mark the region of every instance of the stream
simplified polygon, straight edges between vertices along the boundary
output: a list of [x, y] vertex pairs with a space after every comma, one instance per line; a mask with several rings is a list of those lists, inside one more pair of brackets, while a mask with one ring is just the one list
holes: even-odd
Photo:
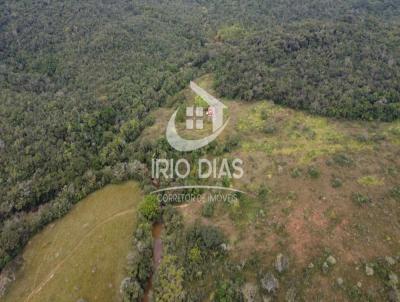
[[[162, 258], [163, 248], [161, 237], [161, 235], [163, 228], [163, 224], [160, 222], [156, 222], [158, 223], [153, 224], [152, 234], [153, 240], [153, 273], [157, 270]], [[142, 301], [145, 302], [150, 302], [151, 290], [152, 292], [153, 286], [153, 275], [151, 275], [146, 286], [143, 299]]]

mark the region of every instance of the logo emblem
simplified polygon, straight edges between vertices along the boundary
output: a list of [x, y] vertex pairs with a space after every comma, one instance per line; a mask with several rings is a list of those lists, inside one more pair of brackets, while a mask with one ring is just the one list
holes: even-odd
[[[190, 88], [194, 93], [202, 98], [209, 106], [207, 112], [207, 116], [211, 117], [212, 121], [212, 134], [204, 138], [195, 140], [186, 140], [179, 135], [176, 128], [176, 118], [178, 110], [175, 111], [168, 123], [166, 131], [166, 136], [167, 140], [172, 147], [177, 150], [187, 152], [199, 149], [210, 143], [220, 135], [227, 125], [229, 121], [229, 118], [224, 124], [223, 121], [224, 109], [227, 108], [223, 103], [193, 82], [190, 82]], [[197, 129], [195, 130], [203, 129], [203, 123], [204, 111], [202, 107], [186, 107], [186, 129], [190, 130]]]

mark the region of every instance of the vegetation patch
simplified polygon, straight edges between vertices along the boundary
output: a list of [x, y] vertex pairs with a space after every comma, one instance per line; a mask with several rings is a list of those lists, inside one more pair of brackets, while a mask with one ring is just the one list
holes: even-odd
[[352, 159], [342, 152], [349, 149], [355, 152], [370, 148], [370, 145], [359, 141], [355, 138], [342, 132], [335, 124], [325, 118], [312, 116], [304, 113], [283, 108], [268, 102], [262, 102], [252, 106], [242, 106], [242, 112], [239, 113], [239, 120], [236, 127], [242, 134], [241, 146], [247, 151], [262, 151], [272, 156], [285, 156], [292, 157], [301, 164], [307, 164], [317, 158], [327, 155], [334, 155], [339, 165], [349, 166], [353, 163]]
[[246, 32], [243, 27], [242, 28], [239, 24], [235, 24], [235, 25], [221, 27], [218, 31], [216, 37], [215, 37], [217, 40], [226, 42], [233, 41], [244, 38], [246, 34]]
[[320, 172], [317, 167], [314, 166], [310, 166], [307, 171], [310, 178], [315, 179], [316, 179], [320, 177]]
[[333, 177], [331, 180], [331, 184], [333, 188], [338, 188], [342, 186], [343, 182], [340, 178], [337, 177]]
[[367, 186], [380, 186], [384, 184], [384, 180], [376, 176], [370, 175], [366, 176], [364, 176], [358, 179], [357, 182], [362, 185]]
[[337, 153], [339, 154], [335, 154], [332, 158], [334, 163], [341, 166], [346, 167], [352, 166], [354, 162], [353, 159], [346, 154], [344, 153]]
[[398, 186], [394, 187], [393, 189], [391, 189], [390, 193], [391, 197], [398, 201], [400, 201], [400, 186]]
[[353, 193], [352, 195], [352, 199], [357, 205], [362, 206], [371, 203], [371, 198], [368, 196], [361, 193]]
[[202, 215], [205, 217], [209, 218], [213, 216], [215, 207], [215, 203], [211, 201], [207, 201], [203, 206], [202, 211]]

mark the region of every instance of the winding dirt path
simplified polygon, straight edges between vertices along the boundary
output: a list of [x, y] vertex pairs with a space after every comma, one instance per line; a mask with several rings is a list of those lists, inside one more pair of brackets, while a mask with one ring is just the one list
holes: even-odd
[[39, 293], [47, 283], [51, 281], [57, 272], [62, 266], [76, 251], [84, 242], [87, 238], [91, 236], [97, 229], [113, 220], [118, 217], [133, 213], [137, 210], [132, 209], [130, 210], [126, 210], [115, 214], [109, 217], [96, 225], [89, 231], [86, 234], [75, 246], [71, 251], [64, 259], [57, 263], [47, 276], [37, 287], [33, 289], [24, 301], [27, 302], [31, 300], [33, 296]]

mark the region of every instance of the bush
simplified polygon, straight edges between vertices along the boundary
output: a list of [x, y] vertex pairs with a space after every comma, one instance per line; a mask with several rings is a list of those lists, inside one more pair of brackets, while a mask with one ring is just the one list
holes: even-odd
[[295, 168], [291, 171], [291, 175], [293, 178], [297, 178], [300, 177], [302, 173], [301, 174], [301, 169], [297, 168]]
[[320, 177], [320, 172], [316, 167], [312, 166], [311, 165], [308, 169], [308, 174], [312, 179], [316, 179]]
[[202, 216], [207, 217], [212, 217], [214, 213], [215, 206], [214, 202], [210, 201], [209, 201], [205, 203], [202, 208]]
[[266, 109], [262, 109], [260, 113], [261, 119], [263, 120], [267, 120], [269, 116], [268, 111]]
[[335, 154], [332, 159], [333, 159], [333, 162], [343, 167], [347, 167], [352, 166], [354, 162], [350, 157], [343, 153], [338, 153], [340, 154]]
[[183, 268], [177, 265], [177, 260], [176, 256], [164, 255], [155, 277], [154, 296], [154, 302], [172, 302], [170, 301], [178, 302], [185, 301], [185, 294], [183, 286], [183, 278], [184, 272]]
[[193, 263], [197, 263], [201, 261], [202, 257], [201, 256], [201, 250], [196, 246], [191, 249], [190, 248], [188, 259], [189, 257], [189, 261]]
[[179, 106], [177, 115], [176, 117], [176, 121], [179, 123], [185, 122], [186, 118], [186, 108], [183, 104]]
[[240, 289], [240, 286], [230, 281], [223, 281], [219, 283], [215, 293], [214, 301], [217, 302], [240, 302], [244, 301], [244, 299]]
[[223, 176], [222, 183], [223, 187], [229, 188], [231, 185], [231, 178], [230, 178], [226, 176], [224, 178]]
[[264, 126], [263, 132], [266, 134], [273, 134], [277, 132], [277, 128], [273, 125], [269, 125], [265, 127]]
[[263, 185], [259, 188], [258, 195], [259, 199], [263, 202], [265, 202], [268, 197], [269, 192], [270, 192], [267, 186]]
[[167, 234], [172, 233], [177, 230], [182, 230], [183, 226], [183, 220], [182, 216], [178, 210], [172, 206], [170, 205], [169, 205], [164, 208], [162, 216], [162, 219], [164, 223], [165, 229]]
[[224, 243], [225, 238], [222, 232], [216, 227], [212, 226], [208, 226], [196, 224], [188, 230], [186, 237], [187, 245], [190, 246], [198, 246], [201, 250], [205, 252], [218, 251], [222, 243]]
[[208, 104], [203, 98], [197, 95], [195, 98], [194, 105], [195, 107], [199, 107], [208, 108], [209, 105]]
[[134, 251], [133, 249], [133, 255], [130, 259], [128, 265], [130, 273], [130, 277], [138, 282], [144, 287], [152, 271], [153, 240], [152, 235], [152, 226], [148, 223], [142, 223], [137, 226], [133, 242]]
[[122, 291], [122, 296], [123, 302], [140, 302], [143, 296], [144, 292], [144, 291], [140, 285], [136, 280], [132, 280], [131, 278], [125, 278], [122, 282], [120, 288], [121, 293]]
[[152, 257], [153, 255], [152, 225], [148, 222], [138, 224], [134, 234], [133, 243], [133, 250], [128, 256], [128, 264], [127, 269], [129, 273], [129, 276], [123, 280], [120, 289], [121, 290], [124, 302], [138, 302], [142, 300], [145, 287], [152, 273], [153, 265]]
[[143, 200], [139, 206], [139, 211], [140, 215], [148, 221], [154, 222], [155, 220], [159, 218], [160, 212], [159, 203], [156, 195], [146, 195]]
[[335, 177], [333, 178], [332, 178], [331, 182], [331, 186], [334, 188], [338, 188], [342, 186], [342, 180], [339, 178]]
[[398, 187], [394, 187], [390, 192], [390, 196], [395, 199], [395, 200], [400, 201], [400, 186], [396, 186]]
[[234, 135], [234, 136], [229, 137], [226, 142], [224, 149], [224, 152], [230, 152], [239, 147], [240, 145], [240, 137], [238, 135]]
[[367, 204], [371, 202], [371, 199], [367, 196], [360, 193], [355, 193], [352, 195], [352, 199], [357, 205], [361, 206]]

